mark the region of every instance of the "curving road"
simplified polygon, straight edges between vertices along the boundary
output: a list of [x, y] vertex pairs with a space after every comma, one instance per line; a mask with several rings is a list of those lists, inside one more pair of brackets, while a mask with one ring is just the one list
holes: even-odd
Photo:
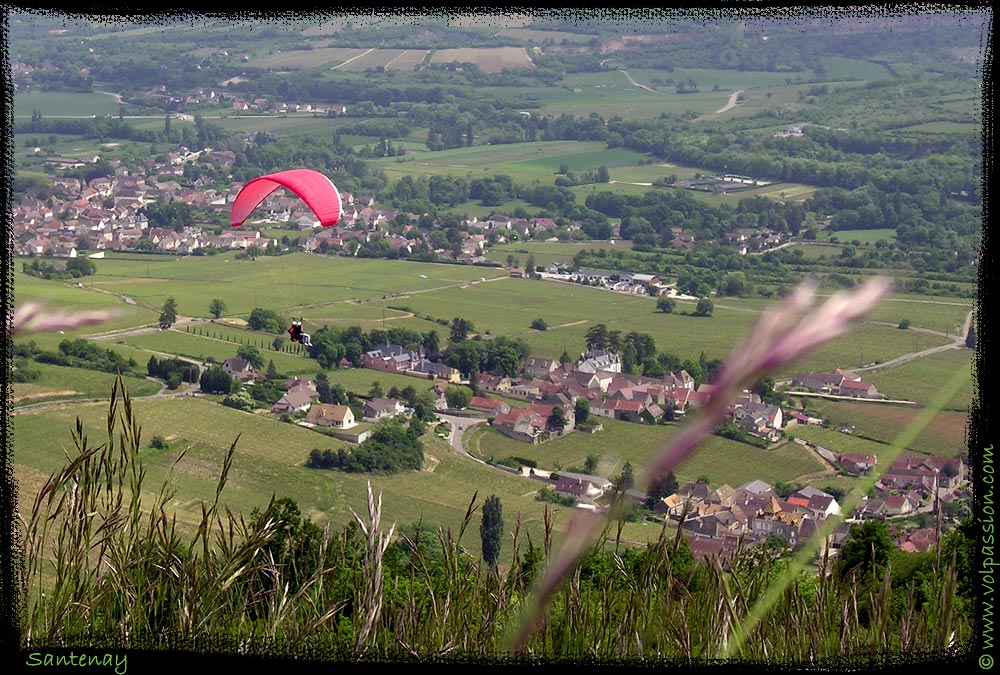
[[[972, 319], [973, 314], [971, 310], [967, 315], [961, 334], [956, 336], [931, 329], [911, 327], [908, 330], [951, 338], [951, 343], [903, 355], [884, 362], [863, 367], [853, 368], [851, 372], [873, 372], [901, 365], [918, 358], [953, 349], [965, 349], [965, 343]], [[879, 325], [895, 326], [897, 325], [878, 321]]]
[[485, 423], [486, 419], [451, 415], [443, 413], [437, 413], [438, 418], [449, 423], [452, 427], [452, 431], [448, 439], [450, 444], [460, 455], [486, 465], [486, 462], [472, 455], [464, 449], [463, 438], [465, 431], [469, 431], [475, 425]]

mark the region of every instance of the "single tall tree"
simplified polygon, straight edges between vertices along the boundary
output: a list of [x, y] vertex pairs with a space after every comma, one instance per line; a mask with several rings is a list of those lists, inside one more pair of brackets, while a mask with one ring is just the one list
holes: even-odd
[[162, 329], [169, 329], [177, 320], [177, 305], [175, 300], [172, 296], [167, 298], [162, 308], [159, 318], [159, 327]]
[[497, 564], [502, 544], [503, 530], [502, 505], [500, 499], [494, 494], [487, 498], [482, 508], [482, 518], [480, 530], [482, 547], [483, 559], [491, 568], [495, 569]]
[[220, 318], [221, 314], [225, 312], [226, 308], [225, 304], [222, 300], [218, 299], [213, 299], [210, 304], [209, 311], [213, 318], [217, 319]]
[[633, 488], [635, 483], [634, 470], [630, 462], [626, 462], [623, 467], [622, 471], [615, 485], [616, 492], [624, 493]]

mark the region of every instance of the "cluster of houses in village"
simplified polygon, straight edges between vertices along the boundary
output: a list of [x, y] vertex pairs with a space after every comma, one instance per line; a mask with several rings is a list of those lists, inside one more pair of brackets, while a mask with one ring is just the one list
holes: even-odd
[[[590, 415], [587, 430], [595, 430], [594, 420], [604, 418], [651, 424], [659, 420], [667, 408], [681, 414], [704, 403], [712, 392], [710, 385], [697, 386], [686, 370], [659, 379], [622, 374], [620, 360], [612, 351], [592, 350], [571, 363], [536, 357], [528, 358], [520, 378], [478, 373], [475, 383], [476, 392], [463, 412], [485, 418], [492, 427], [512, 438], [532, 444], [576, 429], [575, 402], [581, 398], [588, 400]], [[654, 504], [652, 511], [681, 521], [697, 557], [719, 556], [724, 562], [740, 546], [754, 545], [777, 533], [793, 548], [813, 534], [826, 518], [841, 512], [834, 496], [807, 485], [781, 498], [769, 484], [756, 480], [735, 488], [691, 482]], [[961, 458], [929, 457], [906, 453], [883, 472], [871, 495], [862, 502], [850, 519], [887, 518], [936, 511], [943, 503], [966, 497], [968, 486], [967, 468]], [[462, 381], [459, 371], [427, 361], [420, 353], [387, 343], [363, 355], [364, 368], [408, 374], [431, 380], [437, 408], [446, 409], [445, 389]], [[360, 425], [351, 406], [319, 403], [314, 383], [295, 377], [286, 383], [286, 393], [270, 409], [276, 413], [304, 413], [304, 424], [343, 432]], [[730, 418], [743, 430], [773, 442], [787, 423], [819, 424], [823, 421], [794, 410], [786, 416], [779, 406], [766, 404], [747, 392], [729, 407]], [[583, 508], [600, 509], [601, 500], [613, 487], [605, 477], [559, 472], [554, 474], [535, 468], [522, 467], [525, 477], [549, 481], [557, 494], [572, 498]], [[845, 474], [861, 476], [876, 468], [876, 456], [840, 453], [797, 439]], [[361, 421], [374, 422], [409, 412], [401, 400], [375, 396], [364, 402]], [[798, 386], [819, 385], [822, 391], [838, 393], [846, 382], [857, 382], [849, 372], [797, 375]], [[898, 531], [897, 546], [907, 551], [924, 551], [937, 541], [934, 529]], [[234, 357], [223, 362], [223, 370], [248, 383], [260, 377], [245, 360]], [[848, 534], [845, 524], [826, 542], [836, 549]], [[519, 400], [529, 405], [514, 405], [506, 399]]]
[[[479, 373], [476, 384], [481, 396], [469, 403], [469, 409], [491, 413], [493, 426], [506, 435], [526, 442], [535, 443], [574, 429], [576, 400], [587, 400], [590, 418], [606, 418], [642, 424], [654, 424], [702, 405], [712, 393], [712, 385], [702, 384], [696, 387], [694, 378], [685, 370], [657, 378], [622, 373], [620, 356], [604, 350], [593, 350], [580, 355], [575, 362], [563, 364], [553, 359], [530, 357], [525, 365], [522, 377], [507, 377]], [[746, 393], [734, 401], [729, 410], [732, 421], [746, 433], [768, 441], [778, 440], [784, 423], [783, 413], [779, 406], [765, 403], [756, 394]], [[529, 407], [509, 407], [481, 397], [488, 393], [530, 402]], [[562, 413], [553, 423], [552, 406], [558, 406]]]
[[[967, 468], [960, 458], [922, 457], [908, 453], [894, 462], [876, 485], [875, 496], [865, 499], [853, 514], [843, 514], [834, 495], [807, 485], [781, 498], [772, 486], [760, 480], [753, 480], [734, 488], [725, 484], [714, 489], [705, 483], [689, 482], [680, 486], [675, 493], [660, 499], [652, 507], [653, 512], [677, 521], [685, 533], [696, 557], [703, 560], [714, 556], [725, 564], [739, 548], [758, 544], [777, 534], [794, 550], [818, 531], [829, 517], [836, 515], [848, 516], [823, 543], [835, 552], [847, 537], [851, 523], [871, 519], [883, 520], [920, 513], [936, 513], [941, 503], [967, 497]], [[613, 488], [611, 483], [602, 477], [560, 473], [556, 478], [555, 491], [592, 507]], [[890, 522], [890, 531], [898, 548], [908, 552], [925, 552], [938, 541], [938, 530], [928, 527], [898, 528]]]
[[[446, 246], [431, 241], [430, 232], [419, 226], [421, 215], [377, 208], [374, 197], [342, 192], [343, 214], [337, 226], [323, 229], [314, 213], [296, 196], [281, 190], [270, 195], [258, 209], [262, 218], [292, 226], [300, 232], [285, 243], [264, 236], [249, 226], [216, 234], [195, 225], [178, 231], [151, 226], [143, 208], [150, 204], [184, 203], [200, 209], [227, 214], [243, 183], [233, 182], [220, 191], [215, 180], [202, 176], [192, 180], [185, 177], [185, 167], [193, 163], [206, 164], [225, 172], [237, 161], [233, 151], [205, 149], [181, 148], [132, 162], [106, 160], [114, 173], [86, 181], [66, 174], [66, 169], [80, 169], [103, 161], [96, 153], [77, 158], [49, 157], [44, 161], [56, 193], [44, 200], [26, 195], [13, 205], [11, 214], [14, 254], [74, 257], [85, 252], [97, 256], [103, 251], [144, 250], [186, 255], [206, 247], [223, 250], [296, 246], [307, 252], [357, 254], [359, 248], [378, 242], [399, 256], [432, 251], [438, 258], [471, 264], [495, 265], [484, 256], [487, 245], [518, 239], [553, 239], [562, 229], [571, 234], [582, 229], [582, 223], [575, 221], [559, 224], [547, 217], [523, 218], [497, 214], [481, 219], [471, 215], [462, 222], [462, 243]], [[725, 242], [743, 253], [779, 245], [782, 235], [764, 230], [730, 233]], [[613, 281], [634, 287], [633, 293], [657, 284], [643, 276], [618, 273]], [[673, 246], [688, 249], [695, 247], [694, 235], [674, 226]], [[596, 279], [595, 272], [578, 272], [579, 277]], [[392, 234], [388, 224], [399, 225]], [[88, 241], [84, 248], [80, 243], [82, 236]]]
[[[356, 253], [360, 246], [384, 239], [389, 249], [403, 256], [419, 250], [432, 250], [439, 258], [474, 264], [491, 264], [483, 255], [490, 240], [502, 243], [511, 237], [530, 238], [555, 236], [558, 226], [551, 218], [514, 218], [501, 214], [482, 220], [472, 216], [462, 224], [466, 229], [460, 247], [432, 247], [427, 232], [418, 228], [419, 215], [376, 208], [374, 197], [342, 192], [343, 213], [337, 227], [322, 228], [316, 215], [296, 196], [281, 190], [272, 194], [260, 205], [258, 213], [269, 221], [293, 226], [300, 233], [291, 237], [288, 245], [267, 237], [248, 226], [215, 234], [195, 225], [178, 231], [151, 226], [144, 210], [148, 204], [184, 203], [208, 211], [227, 213], [243, 184], [234, 182], [221, 192], [209, 178], [199, 178], [190, 183], [184, 178], [184, 167], [193, 162], [206, 163], [224, 171], [236, 163], [233, 151], [193, 150], [184, 147], [132, 164], [110, 159], [114, 174], [86, 181], [63, 175], [65, 169], [77, 169], [100, 162], [99, 154], [75, 158], [51, 157], [46, 162], [56, 194], [45, 201], [28, 195], [14, 204], [11, 215], [15, 256], [50, 255], [57, 257], [73, 257], [105, 251], [144, 250], [187, 255], [207, 246], [223, 250], [296, 246], [308, 252], [331, 252]], [[389, 223], [404, 223], [405, 234], [387, 233]], [[569, 223], [568, 229], [580, 229], [580, 223]], [[88, 239], [84, 250], [80, 245], [81, 237]]]
[[[656, 378], [623, 373], [621, 358], [613, 352], [598, 349], [583, 353], [573, 362], [563, 363], [556, 359], [533, 357], [527, 359], [519, 376], [513, 377], [477, 372], [474, 383], [466, 382], [458, 369], [427, 359], [422, 352], [393, 344], [386, 344], [362, 354], [362, 366], [378, 371], [412, 376], [434, 381], [433, 390], [443, 408], [445, 388], [454, 384], [472, 384], [475, 394], [469, 402], [467, 412], [487, 418], [494, 428], [513, 439], [534, 444], [576, 429], [576, 404], [579, 399], [586, 399], [591, 423], [581, 428], [593, 432], [593, 421], [602, 418], [642, 424], [653, 424], [681, 416], [703, 404], [712, 393], [713, 387], [706, 383], [696, 386], [694, 378], [685, 370]], [[780, 406], [763, 402], [757, 394], [746, 392], [729, 405], [729, 419], [740, 431], [766, 442], [778, 442], [787, 423], [820, 424], [821, 420], [793, 410], [787, 417]], [[274, 412], [307, 411], [315, 398], [315, 390], [292, 391], [275, 405]], [[245, 383], [261, 378], [244, 359], [233, 357], [223, 362], [223, 370]], [[503, 399], [526, 402], [528, 406], [512, 405]]]

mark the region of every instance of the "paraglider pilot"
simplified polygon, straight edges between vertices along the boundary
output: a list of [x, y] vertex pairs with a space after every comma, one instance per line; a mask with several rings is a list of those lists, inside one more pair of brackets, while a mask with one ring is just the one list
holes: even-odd
[[302, 324], [301, 320], [293, 320], [292, 325], [288, 330], [290, 338], [293, 342], [299, 342], [305, 346], [311, 346], [311, 338], [309, 334], [302, 331]]

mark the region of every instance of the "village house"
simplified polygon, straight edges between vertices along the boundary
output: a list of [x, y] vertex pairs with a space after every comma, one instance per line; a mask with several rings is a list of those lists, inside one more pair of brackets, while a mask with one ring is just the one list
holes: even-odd
[[876, 497], [864, 500], [856, 512], [856, 517], [861, 520], [872, 519], [883, 520], [887, 514], [887, 508], [884, 499]]
[[622, 420], [637, 423], [643, 423], [649, 421], [643, 418], [643, 413], [646, 412], [646, 407], [642, 402], [612, 398], [608, 398], [601, 401], [592, 402], [590, 409], [591, 414], [610, 419]]
[[511, 411], [511, 406], [500, 400], [486, 397], [474, 396], [470, 400], [467, 406], [468, 409], [484, 412], [490, 415], [506, 414]]
[[305, 386], [300, 386], [289, 390], [271, 406], [271, 411], [275, 413], [294, 413], [308, 410], [316, 397], [316, 393]]
[[906, 552], [919, 553], [926, 552], [938, 543], [937, 534], [933, 528], [919, 528], [899, 533], [894, 539], [896, 546], [901, 550]]
[[523, 374], [532, 378], [541, 379], [546, 379], [555, 371], [562, 367], [558, 360], [545, 358], [529, 357], [526, 361], [522, 370]]
[[420, 358], [417, 353], [397, 345], [387, 343], [374, 350], [369, 351], [362, 355], [362, 363], [363, 367], [369, 368], [386, 372], [393, 372], [402, 373], [409, 370], [413, 370], [420, 362]]
[[620, 373], [622, 369], [622, 364], [620, 356], [606, 350], [593, 350], [584, 353], [576, 360], [575, 370], [586, 373], [594, 373], [598, 371], [604, 371], [612, 373]]
[[768, 503], [756, 513], [752, 521], [752, 531], [755, 538], [766, 539], [770, 536], [776, 534], [782, 536], [791, 548], [795, 549], [804, 538], [803, 528], [806, 521], [813, 521], [803, 512], [796, 509], [794, 504], [782, 501], [772, 494]]
[[418, 361], [408, 373], [415, 376], [425, 376], [429, 378], [440, 379], [456, 384], [462, 382], [461, 371], [443, 363], [435, 362], [421, 356]]
[[604, 477], [566, 472], [557, 474], [554, 490], [558, 494], [575, 498], [581, 501], [591, 503], [603, 496], [607, 491], [612, 489], [613, 485], [608, 479]]
[[337, 404], [313, 404], [310, 408], [307, 414], [306, 421], [310, 424], [322, 427], [328, 427], [340, 429], [347, 429], [357, 426], [353, 412], [349, 406]]
[[868, 472], [875, 467], [877, 460], [876, 455], [850, 453], [838, 454], [835, 463], [853, 475], [861, 475]]
[[927, 457], [908, 452], [900, 455], [883, 475], [877, 485], [882, 485], [887, 489], [900, 489], [913, 487], [930, 495], [936, 493], [951, 493], [958, 489], [967, 479], [966, 466], [960, 457]]
[[402, 402], [396, 398], [374, 397], [363, 404], [363, 420], [367, 422], [377, 422], [383, 419], [394, 417], [403, 413], [405, 408]]
[[512, 408], [509, 412], [496, 415], [492, 423], [492, 427], [509, 437], [517, 440], [533, 444], [538, 443], [548, 421], [535, 411], [525, 408]]
[[787, 500], [790, 504], [808, 509], [816, 519], [823, 519], [835, 515], [841, 515], [840, 505], [833, 496], [811, 486], [806, 486], [789, 495]]
[[506, 394], [511, 389], [511, 379], [508, 377], [495, 375], [488, 373], [477, 373], [475, 377], [477, 387], [480, 391], [485, 393]]
[[700, 563], [711, 563], [717, 560], [724, 570], [728, 570], [733, 556], [739, 547], [753, 546], [753, 542], [746, 542], [742, 536], [724, 535], [718, 538], [714, 538], [699, 536], [691, 536], [687, 537], [688, 542], [696, 561]]
[[229, 357], [220, 365], [223, 371], [234, 379], [244, 382], [252, 381], [254, 378], [254, 369], [251, 363], [240, 357]]

